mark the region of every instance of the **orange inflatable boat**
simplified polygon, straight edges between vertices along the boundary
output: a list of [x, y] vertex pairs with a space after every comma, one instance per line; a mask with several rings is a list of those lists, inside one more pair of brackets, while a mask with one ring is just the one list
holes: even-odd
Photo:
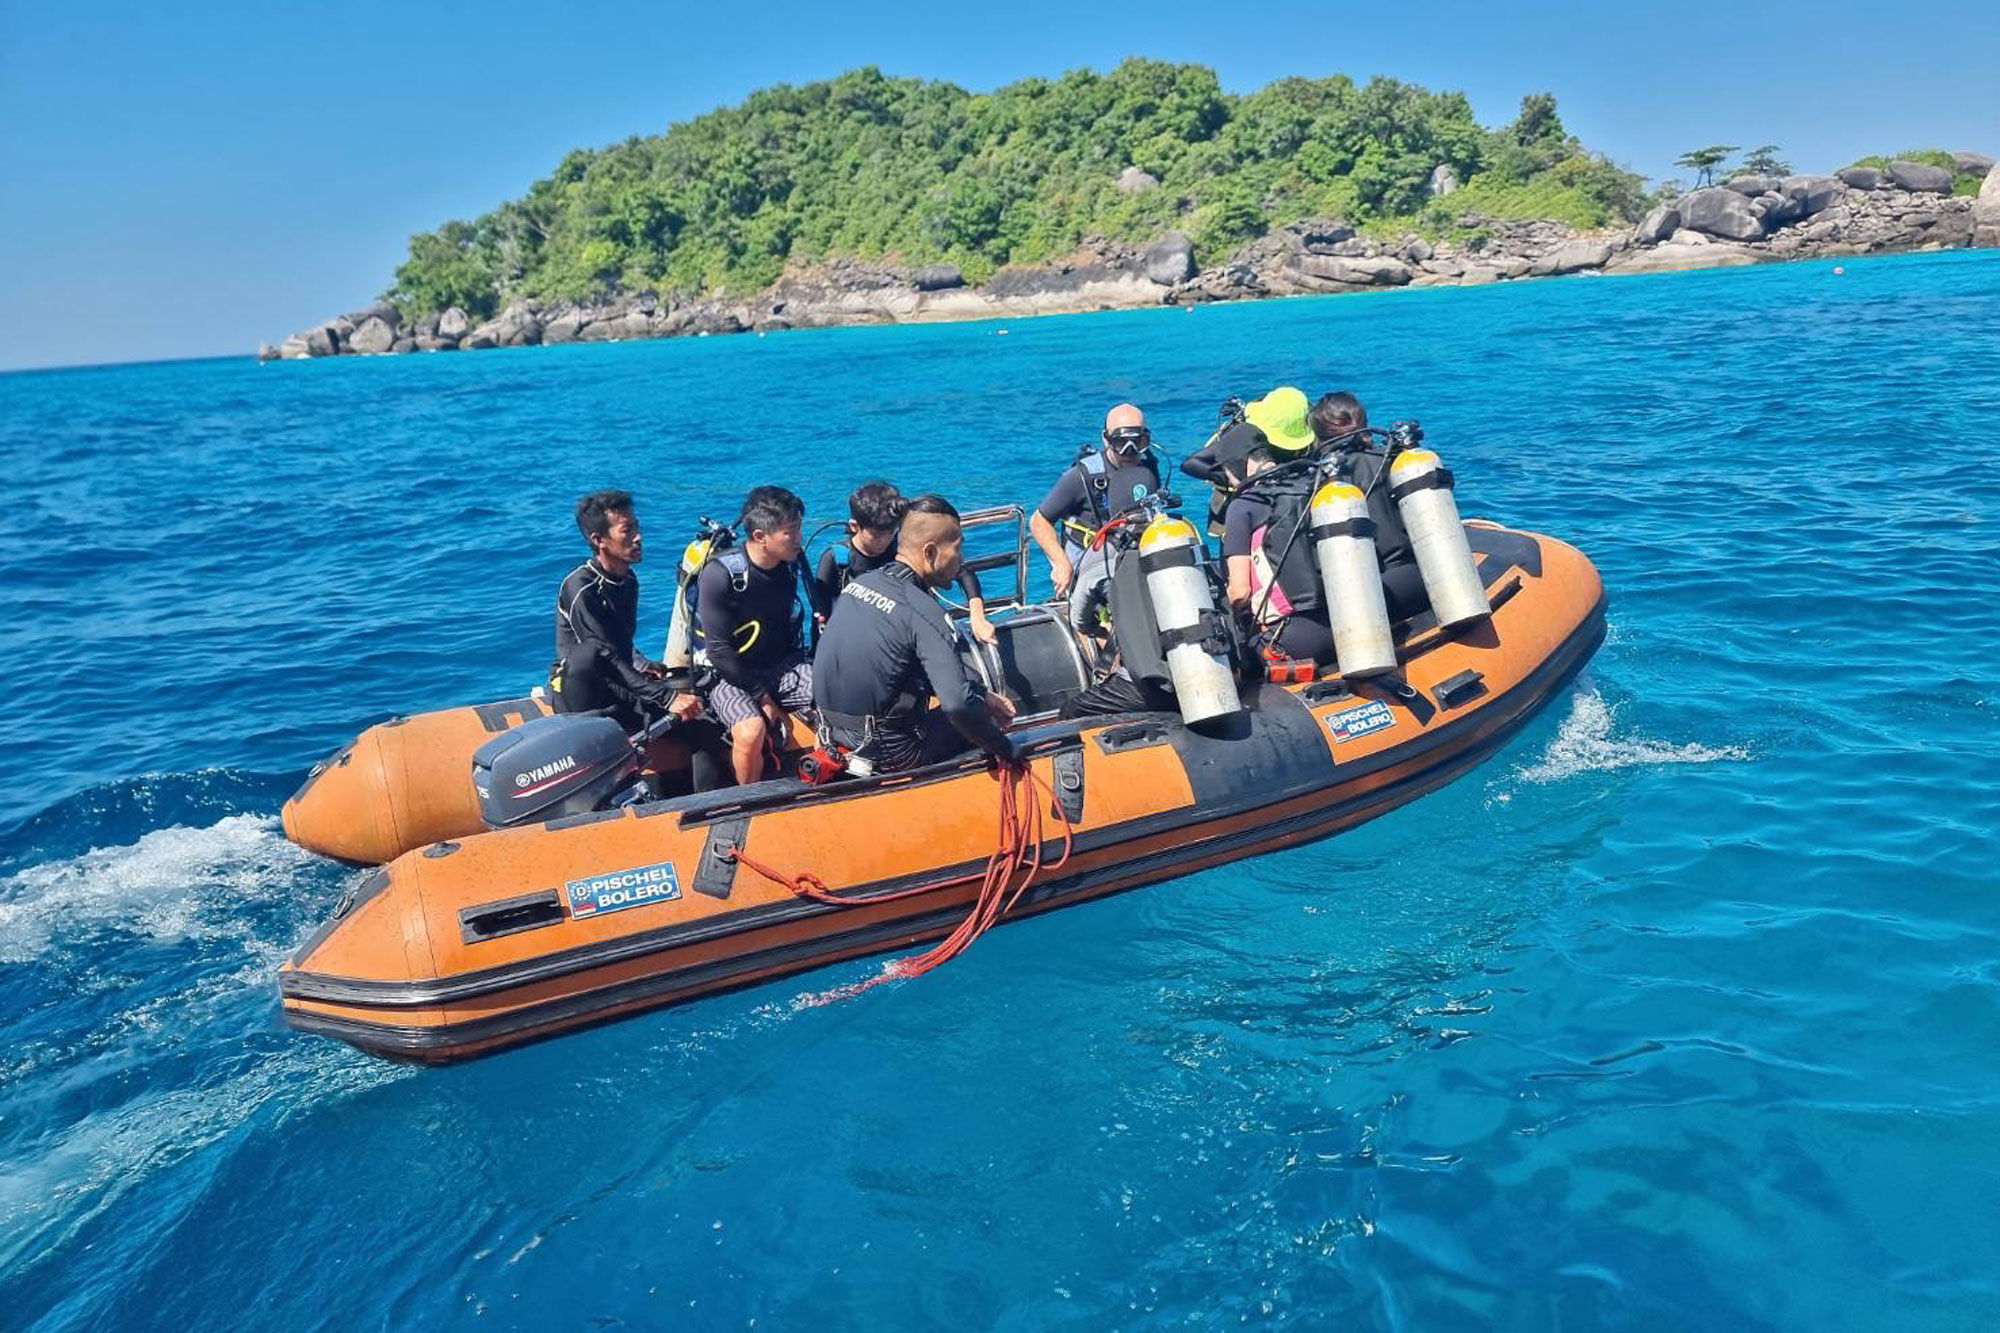
[[[1033, 785], [1011, 786], [976, 756], [909, 773], [811, 786], [790, 779], [482, 832], [466, 774], [472, 749], [541, 707], [524, 699], [376, 728], [316, 773], [285, 810], [292, 836], [354, 859], [394, 855], [343, 900], [279, 973], [287, 1022], [387, 1057], [437, 1062], [463, 1059], [631, 1013], [948, 935], [983, 901], [979, 871], [993, 853], [1004, 803], [1024, 793], [1037, 804], [1038, 836], [1003, 918], [1014, 919], [1339, 832], [1441, 787], [1488, 758], [1585, 664], [1603, 638], [1605, 601], [1597, 571], [1579, 551], [1551, 538], [1469, 523], [1492, 618], [1455, 634], [1419, 622], [1400, 629], [1398, 674], [1350, 684], [1336, 679], [1257, 687], [1228, 727], [1206, 732], [1159, 713], [1038, 724], [1019, 731]], [[350, 840], [309, 839], [324, 808], [364, 806]]]

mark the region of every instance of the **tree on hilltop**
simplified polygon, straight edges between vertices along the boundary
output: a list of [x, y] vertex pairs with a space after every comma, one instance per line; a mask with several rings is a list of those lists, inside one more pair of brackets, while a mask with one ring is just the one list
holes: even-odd
[[1726, 160], [1728, 156], [1738, 150], [1738, 145], [1712, 145], [1685, 153], [1676, 160], [1676, 165], [1697, 172], [1697, 184], [1702, 185], [1712, 185], [1714, 169]]
[[1752, 175], [1770, 177], [1781, 177], [1791, 175], [1793, 171], [1792, 165], [1778, 158], [1778, 145], [1767, 144], [1752, 149], [1746, 156], [1741, 164], [1741, 172]]

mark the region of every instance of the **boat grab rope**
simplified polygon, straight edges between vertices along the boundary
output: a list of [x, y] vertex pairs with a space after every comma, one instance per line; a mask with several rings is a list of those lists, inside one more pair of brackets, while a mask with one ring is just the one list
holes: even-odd
[[[866, 895], [840, 895], [829, 890], [822, 879], [808, 870], [790, 876], [747, 854], [740, 845], [729, 849], [727, 857], [805, 899], [841, 907], [869, 906], [913, 897], [977, 880], [979, 886], [972, 912], [946, 937], [925, 954], [896, 960], [875, 977], [842, 990], [843, 995], [852, 995], [884, 981], [920, 976], [959, 955], [1016, 905], [1035, 878], [1045, 870], [1053, 872], [1068, 862], [1073, 849], [1074, 826], [1050, 787], [1026, 763], [997, 765], [996, 776], [1001, 782], [997, 845], [981, 874], [956, 876], [915, 887]], [[1044, 806], [1036, 792], [1048, 796], [1048, 806], [1062, 823], [1062, 851], [1055, 861], [1044, 862]]]

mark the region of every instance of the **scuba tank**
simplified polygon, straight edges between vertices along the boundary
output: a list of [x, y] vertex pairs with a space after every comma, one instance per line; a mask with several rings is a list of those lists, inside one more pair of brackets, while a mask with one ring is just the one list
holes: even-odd
[[[1405, 448], [1389, 463], [1389, 492], [1405, 525], [1437, 624], [1448, 629], [1490, 617], [1491, 607], [1468, 543], [1451, 488], [1452, 478], [1435, 452], [1422, 448]], [[1404, 438], [1421, 439], [1412, 427]]]
[[1323, 484], [1312, 497], [1310, 512], [1311, 531], [1334, 639], [1339, 668], [1343, 676], [1357, 679], [1395, 670], [1397, 659], [1377, 559], [1374, 531], [1363, 492], [1354, 485], [1336, 481]]
[[713, 555], [732, 544], [734, 533], [728, 526], [705, 517], [700, 520], [696, 537], [685, 548], [679, 567], [669, 629], [662, 660], [669, 671], [686, 671], [693, 665], [694, 616], [690, 592], [703, 567]]
[[1139, 539], [1137, 551], [1167, 668], [1185, 722], [1193, 724], [1243, 711], [1229, 657], [1227, 630], [1218, 613], [1200, 559], [1201, 543], [1192, 525], [1177, 517], [1161, 514], [1148, 525]]

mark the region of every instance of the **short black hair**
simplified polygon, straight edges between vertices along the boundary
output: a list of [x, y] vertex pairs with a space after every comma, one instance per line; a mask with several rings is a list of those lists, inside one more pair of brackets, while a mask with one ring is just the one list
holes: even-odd
[[1310, 421], [1316, 440], [1322, 444], [1350, 434], [1367, 426], [1368, 421], [1365, 409], [1356, 395], [1346, 390], [1324, 394], [1313, 406], [1310, 412]]
[[862, 484], [851, 493], [848, 499], [851, 517], [861, 528], [873, 530], [893, 530], [899, 525], [907, 502], [896, 487], [887, 481], [874, 480]]
[[630, 515], [633, 511], [633, 501], [630, 493], [617, 489], [607, 489], [586, 495], [578, 501], [575, 512], [575, 519], [580, 530], [586, 538], [608, 536], [612, 514], [621, 512]]
[[945, 498], [935, 493], [927, 493], [908, 500], [903, 508], [905, 513], [918, 513], [935, 516], [947, 517], [955, 521], [962, 521], [959, 511]]
[[802, 521], [805, 511], [804, 503], [795, 493], [783, 487], [766, 485], [753, 488], [746, 497], [739, 519], [742, 535], [747, 538], [759, 531], [772, 532]]

